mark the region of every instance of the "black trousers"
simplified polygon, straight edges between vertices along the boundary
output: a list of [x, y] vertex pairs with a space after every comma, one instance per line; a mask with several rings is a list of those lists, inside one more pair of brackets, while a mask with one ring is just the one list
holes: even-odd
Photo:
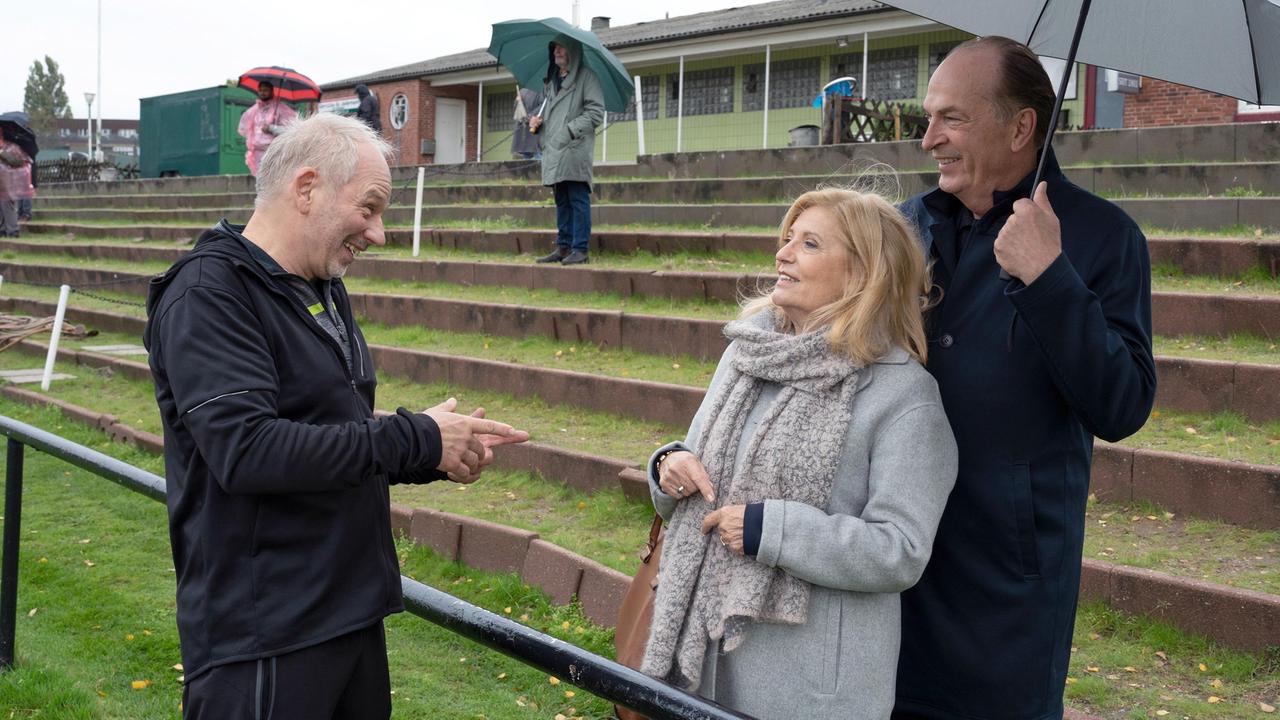
[[183, 694], [183, 720], [377, 720], [391, 717], [390, 686], [383, 622], [371, 626], [310, 647], [274, 657], [228, 664], [213, 668], [186, 685]]

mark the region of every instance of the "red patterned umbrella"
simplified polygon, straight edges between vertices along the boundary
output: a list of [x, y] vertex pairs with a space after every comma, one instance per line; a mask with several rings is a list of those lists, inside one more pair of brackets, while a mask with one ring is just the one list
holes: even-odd
[[275, 96], [282, 100], [292, 102], [320, 100], [321, 92], [316, 83], [306, 76], [292, 69], [278, 66], [264, 66], [252, 69], [242, 74], [239, 79], [238, 86], [256, 93], [261, 82], [268, 81], [274, 88]]

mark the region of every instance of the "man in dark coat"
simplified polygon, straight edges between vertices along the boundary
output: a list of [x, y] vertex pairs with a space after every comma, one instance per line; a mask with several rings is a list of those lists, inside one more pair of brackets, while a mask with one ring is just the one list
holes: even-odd
[[[1055, 94], [1037, 58], [1024, 46], [1006, 38], [990, 37], [961, 44], [939, 67], [930, 82], [924, 108], [931, 121], [922, 145], [938, 162], [939, 188], [908, 200], [903, 209], [920, 229], [942, 297], [928, 315], [930, 346], [928, 369], [936, 377], [959, 448], [960, 470], [934, 544], [934, 555], [920, 583], [903, 595], [903, 632], [895, 718], [1034, 720], [1060, 719], [1078, 593], [1093, 436], [1116, 442], [1138, 430], [1149, 416], [1157, 386], [1151, 346], [1150, 273], [1145, 237], [1118, 207], [1069, 183], [1051, 155], [1039, 188], [1030, 188]], [[1002, 267], [1012, 279], [999, 279]]]
[[376, 133], [380, 133], [382, 129], [380, 117], [380, 104], [378, 98], [363, 84], [359, 84], [354, 88], [360, 103], [355, 117], [370, 127]]
[[323, 112], [287, 128], [269, 146], [259, 171], [255, 209], [245, 227], [223, 221], [201, 237], [194, 250], [151, 284], [145, 338], [163, 425], [170, 533], [177, 583], [177, 619], [185, 677], [183, 710], [186, 720], [269, 717], [285, 720], [388, 718], [391, 694], [382, 618], [403, 609], [398, 563], [390, 527], [388, 482], [475, 481], [497, 443], [524, 441], [527, 434], [491, 420], [455, 414], [453, 399], [429, 410], [374, 417], [376, 379], [371, 358], [340, 278], [362, 250], [385, 242], [382, 219], [392, 191], [385, 143], [356, 120]]

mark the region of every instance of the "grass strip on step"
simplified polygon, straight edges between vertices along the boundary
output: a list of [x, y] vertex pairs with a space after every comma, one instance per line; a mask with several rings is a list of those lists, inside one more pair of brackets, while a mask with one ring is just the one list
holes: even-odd
[[1121, 441], [1122, 445], [1135, 448], [1166, 451], [1239, 462], [1276, 466], [1280, 466], [1280, 420], [1254, 424], [1233, 411], [1214, 414], [1179, 412], [1156, 407], [1142, 429], [1132, 436]]
[[513, 338], [471, 333], [446, 332], [414, 325], [396, 326], [360, 321], [360, 327], [367, 340], [373, 344], [552, 369], [573, 371], [622, 378], [675, 384], [704, 388], [709, 385], [716, 366], [715, 362], [700, 361], [687, 355], [676, 358], [646, 354], [622, 348], [603, 349], [593, 344], [557, 341], [541, 336]]
[[1087, 506], [1084, 557], [1172, 574], [1280, 596], [1280, 532], [1249, 529], [1218, 521], [1175, 515], [1150, 502], [1100, 503], [1091, 495]]
[[[575, 293], [542, 288], [534, 289], [511, 286], [460, 285], [448, 283], [424, 283], [352, 277], [343, 280], [350, 292], [393, 294], [490, 303], [502, 303], [525, 306], [588, 309], [629, 312], [641, 314], [721, 320], [731, 319], [739, 312], [737, 303], [709, 300], [681, 299], [641, 296], [623, 297], [614, 293]], [[137, 263], [115, 260], [108, 261], [59, 255], [41, 256], [20, 256], [10, 251], [0, 255], [15, 265], [50, 265], [152, 275], [161, 273], [169, 267], [169, 263], [157, 262]], [[98, 288], [90, 286], [85, 289], [97, 294]], [[0, 297], [8, 294], [0, 286]], [[146, 287], [140, 280], [137, 286]]]
[[426, 507], [537, 532], [542, 539], [629, 575], [637, 569], [637, 552], [645, 541], [654, 513], [649, 503], [628, 501], [617, 487], [588, 493], [554, 482], [549, 482], [533, 473], [517, 471], [486, 470], [480, 480], [470, 485], [441, 482], [412, 486], [391, 486], [392, 501], [413, 507]]
[[1152, 284], [1153, 290], [1221, 295], [1264, 295], [1271, 296], [1280, 294], [1280, 277], [1273, 276], [1268, 269], [1259, 266], [1255, 266], [1237, 275], [1228, 277], [1220, 277], [1201, 275], [1188, 275], [1178, 266], [1166, 262], [1152, 266]]
[[1153, 341], [1154, 352], [1159, 356], [1192, 358], [1232, 362], [1241, 362], [1276, 365], [1280, 363], [1280, 340], [1265, 338], [1243, 333], [1237, 333], [1225, 338], [1194, 335], [1166, 336], [1154, 336]]
[[1208, 228], [1196, 227], [1189, 228], [1156, 226], [1142, 223], [1140, 227], [1145, 236], [1149, 238], [1192, 238], [1201, 237], [1215, 239], [1246, 240], [1266, 242], [1273, 242], [1280, 241], [1280, 234], [1275, 233], [1258, 226], [1241, 224], [1234, 224], [1212, 229]]
[[1260, 703], [1273, 708], [1280, 699], [1280, 649], [1264, 653], [1243, 653], [1229, 650], [1203, 638], [1186, 635], [1164, 623], [1125, 615], [1096, 602], [1079, 607], [1073, 638], [1071, 658], [1065, 693], [1067, 705], [1108, 720], [1134, 720], [1148, 718], [1235, 720], [1266, 717]]

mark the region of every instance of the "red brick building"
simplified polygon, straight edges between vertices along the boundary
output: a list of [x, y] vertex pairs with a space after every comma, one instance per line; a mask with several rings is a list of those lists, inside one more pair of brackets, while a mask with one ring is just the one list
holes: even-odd
[[1152, 78], [1143, 78], [1141, 90], [1136, 94], [1125, 96], [1123, 127], [1148, 127], [1152, 126], [1246, 122], [1280, 119], [1280, 113], [1267, 108], [1257, 109], [1242, 107], [1240, 102], [1236, 99]]

